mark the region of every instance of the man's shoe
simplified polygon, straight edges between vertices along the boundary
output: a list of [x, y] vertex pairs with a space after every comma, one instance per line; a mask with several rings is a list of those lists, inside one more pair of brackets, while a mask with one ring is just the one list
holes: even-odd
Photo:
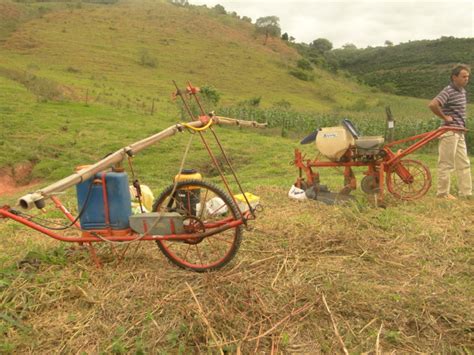
[[453, 196], [455, 195], [448, 194], [446, 195], [437, 195], [438, 198], [441, 198], [449, 200], [457, 200], [457, 197]]

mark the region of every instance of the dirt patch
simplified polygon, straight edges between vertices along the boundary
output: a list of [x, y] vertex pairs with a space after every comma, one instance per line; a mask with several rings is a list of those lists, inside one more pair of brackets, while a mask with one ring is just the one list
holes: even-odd
[[5, 3], [0, 3], [0, 19], [5, 20], [20, 19], [23, 14], [23, 11], [17, 6], [13, 4]]
[[3, 195], [12, 194], [27, 187], [37, 183], [38, 181], [33, 181], [31, 174], [35, 165], [35, 162], [27, 162], [18, 164], [13, 167], [6, 167], [0, 168], [0, 196]]

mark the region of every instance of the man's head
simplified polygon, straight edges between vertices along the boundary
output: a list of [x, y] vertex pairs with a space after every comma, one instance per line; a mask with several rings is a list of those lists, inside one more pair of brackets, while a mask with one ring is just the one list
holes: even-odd
[[456, 87], [463, 88], [468, 84], [470, 74], [470, 70], [469, 66], [462, 64], [458, 65], [452, 69], [451, 76], [451, 80]]

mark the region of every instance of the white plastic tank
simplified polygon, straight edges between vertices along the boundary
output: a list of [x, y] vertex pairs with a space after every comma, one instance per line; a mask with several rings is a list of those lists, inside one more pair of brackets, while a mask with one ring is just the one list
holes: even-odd
[[322, 128], [318, 133], [316, 139], [316, 147], [321, 154], [332, 161], [338, 161], [354, 143], [354, 138], [347, 129], [342, 126], [337, 126], [335, 127], [330, 127]]

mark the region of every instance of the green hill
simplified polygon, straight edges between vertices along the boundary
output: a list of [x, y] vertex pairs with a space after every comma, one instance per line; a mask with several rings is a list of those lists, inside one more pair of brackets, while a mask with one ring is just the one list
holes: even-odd
[[[385, 94], [376, 89], [358, 83], [349, 76], [332, 74], [318, 67], [298, 68], [299, 54], [280, 39], [270, 38], [266, 46], [250, 22], [203, 7], [173, 5], [166, 2], [124, 2], [104, 4], [88, 2], [62, 2], [16, 3], [0, 0], [0, 192], [4, 183], [14, 185], [9, 193], [0, 195], [0, 205], [14, 205], [18, 197], [71, 174], [75, 166], [94, 163], [107, 154], [183, 120], [179, 106], [171, 100], [174, 79], [181, 88], [188, 80], [209, 92], [207, 107], [219, 113], [270, 122], [269, 130], [215, 127], [245, 190], [260, 195], [264, 208], [250, 224], [235, 260], [219, 272], [198, 274], [171, 267], [152, 242], [110, 246], [100, 242], [96, 249], [105, 266], [98, 270], [83, 247], [73, 248], [7, 219], [0, 219], [0, 353], [160, 353], [340, 353], [346, 347], [350, 353], [417, 352], [466, 353], [473, 347], [472, 334], [472, 201], [436, 200], [433, 189], [422, 201], [399, 201], [387, 196], [387, 209], [376, 208], [360, 189], [354, 192], [358, 202], [349, 206], [325, 206], [312, 201], [294, 201], [285, 197], [298, 172], [291, 163], [295, 146], [302, 149], [309, 160], [316, 156], [314, 145], [299, 146], [299, 140], [315, 127], [336, 124], [343, 117], [350, 117], [366, 134], [384, 134], [385, 106], [391, 105], [400, 138], [436, 126], [424, 100]], [[185, 167], [198, 169], [207, 180], [222, 184], [199, 138], [185, 131], [134, 156], [134, 174], [158, 196], [177, 174], [188, 140], [194, 136]], [[321, 181], [335, 192], [343, 186], [342, 168], [321, 170]], [[27, 211], [48, 225], [59, 221], [59, 211], [49, 203], [44, 211]], [[78, 215], [75, 191], [73, 187], [58, 196], [70, 212]], [[425, 152], [413, 156], [434, 168], [436, 157]], [[355, 172], [359, 183], [365, 171], [357, 168]], [[69, 229], [66, 235], [77, 235], [81, 231]]]
[[[223, 15], [204, 6], [178, 6], [165, 2], [123, 2], [112, 4], [54, 2], [18, 3], [0, 0], [1, 12], [0, 31], [2, 38], [0, 49], [0, 78], [4, 87], [15, 88], [16, 94], [9, 96], [9, 88], [4, 93], [2, 120], [8, 120], [11, 131], [2, 130], [4, 146], [15, 147], [14, 153], [0, 156], [0, 166], [11, 166], [25, 160], [44, 162], [49, 156], [36, 146], [36, 137], [43, 137], [42, 129], [33, 130], [17, 123], [19, 113], [14, 106], [19, 102], [28, 102], [22, 109], [33, 122], [44, 121], [44, 130], [57, 124], [55, 116], [66, 116], [71, 122], [81, 117], [82, 111], [105, 110], [116, 116], [145, 117], [153, 110], [160, 118], [160, 127], [181, 119], [176, 104], [171, 101], [172, 79], [184, 86], [188, 80], [196, 85], [214, 88], [220, 96], [220, 102], [207, 107], [243, 118], [254, 118], [269, 122], [286, 134], [288, 129], [296, 131], [299, 137], [314, 128], [338, 123], [342, 117], [351, 117], [366, 134], [380, 134], [384, 129], [385, 107], [390, 105], [397, 119], [400, 136], [417, 133], [435, 126], [424, 101], [387, 95], [342, 76], [336, 75], [317, 67], [311, 67], [303, 73], [308, 80], [302, 80], [291, 74], [298, 74], [297, 62], [300, 58], [296, 50], [277, 38], [272, 38], [264, 45], [264, 36], [256, 34], [254, 26], [234, 15]], [[34, 168], [33, 173], [40, 177], [51, 178], [48, 172]], [[251, 102], [259, 104], [257, 113], [246, 110]], [[103, 140], [102, 136], [93, 131], [89, 134], [90, 140]], [[136, 125], [137, 137], [143, 137], [143, 126]], [[81, 154], [73, 150], [72, 154], [78, 161]], [[54, 116], [49, 113], [54, 102]], [[69, 112], [69, 107], [74, 107], [74, 115]], [[52, 140], [47, 143], [53, 146], [57, 143]], [[96, 125], [102, 125], [97, 117]], [[58, 161], [48, 163], [54, 166]]]
[[[458, 63], [464, 63], [474, 67], [474, 38], [465, 38], [443, 37], [437, 40], [430, 40], [414, 41], [393, 46], [359, 49], [349, 48], [333, 50], [329, 54], [329, 58], [341, 68], [348, 71], [367, 84], [378, 87], [386, 91], [400, 95], [424, 98], [432, 98], [448, 83], [451, 68]], [[474, 80], [468, 86], [468, 91], [474, 92]]]
[[219, 15], [204, 7], [179, 7], [163, 2], [129, 2], [106, 6], [85, 3], [62, 10], [52, 11], [51, 3], [42, 2], [44, 15], [17, 26], [15, 31], [5, 40], [1, 50], [3, 75], [5, 70], [22, 72], [27, 71], [33, 75], [51, 80], [62, 86], [64, 95], [75, 100], [82, 100], [87, 94], [96, 100], [122, 106], [132, 105], [137, 100], [151, 102], [152, 97], [166, 102], [169, 97], [172, 78], [177, 81], [190, 80], [195, 83], [213, 85], [221, 91], [223, 102], [243, 100], [258, 96], [264, 97], [263, 104], [270, 105], [285, 99], [293, 105], [309, 110], [330, 110], [335, 103], [344, 106], [351, 102], [354, 90], [362, 95], [369, 91], [343, 78], [334, 77], [322, 70], [314, 69], [315, 82], [304, 82], [288, 74], [298, 58], [297, 52], [278, 39], [274, 39], [264, 46], [262, 37], [255, 37], [253, 24], [225, 15]]

